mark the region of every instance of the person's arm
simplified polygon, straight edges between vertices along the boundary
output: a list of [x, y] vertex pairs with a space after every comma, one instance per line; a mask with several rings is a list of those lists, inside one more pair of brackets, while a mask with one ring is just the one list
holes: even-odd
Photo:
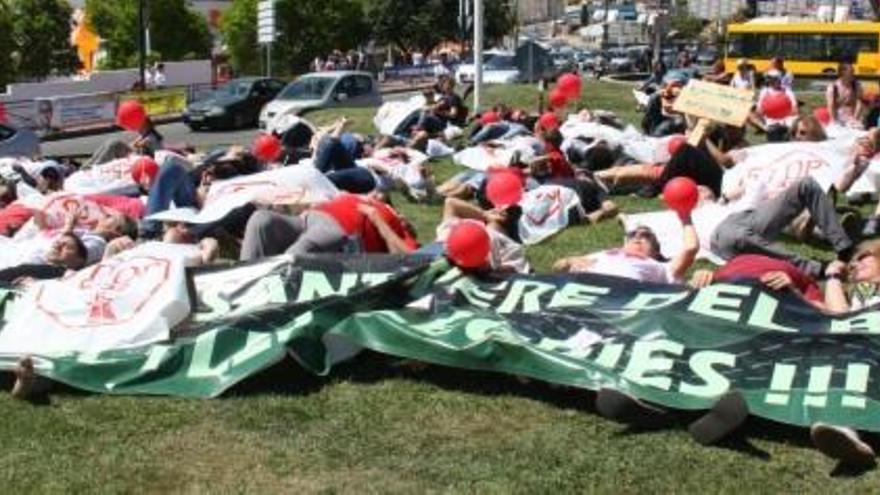
[[594, 261], [589, 254], [587, 255], [565, 257], [558, 260], [552, 265], [552, 270], [558, 272], [587, 272], [594, 263]]
[[844, 274], [846, 266], [842, 261], [835, 260], [826, 267], [826, 275], [828, 279], [825, 286], [825, 302], [826, 310], [831, 313], [847, 313], [850, 309], [850, 305], [845, 292], [842, 278]]
[[833, 82], [827, 87], [825, 96], [826, 102], [826, 107], [831, 117], [832, 121], [837, 121], [837, 104], [836, 99], [835, 82]]
[[692, 222], [690, 214], [682, 218], [683, 232], [683, 246], [682, 250], [670, 263], [670, 273], [675, 280], [679, 280], [683, 279], [685, 274], [694, 262], [699, 251], [700, 246], [697, 232]]
[[724, 169], [731, 168], [735, 163], [733, 159], [726, 153], [720, 150], [710, 139], [706, 139], [705, 142], [707, 150], [714, 161]]
[[375, 227], [387, 246], [389, 254], [406, 254], [411, 252], [412, 250], [405, 240], [396, 233], [388, 224], [376, 208], [365, 204], [359, 204], [358, 209]]
[[449, 197], [445, 201], [443, 211], [443, 220], [458, 219], [471, 219], [486, 223], [489, 219], [486, 213], [482, 209], [475, 205], [466, 201], [456, 198]]
[[861, 84], [857, 84], [855, 93], [856, 102], [853, 116], [855, 121], [861, 123], [862, 121], [862, 115], [864, 111], [864, 104], [863, 102], [864, 92], [863, 88]]

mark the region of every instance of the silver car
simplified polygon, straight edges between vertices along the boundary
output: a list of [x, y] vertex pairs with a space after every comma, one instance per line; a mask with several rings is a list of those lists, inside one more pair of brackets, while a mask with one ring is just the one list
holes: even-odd
[[331, 71], [305, 74], [289, 84], [271, 101], [264, 106], [259, 117], [259, 126], [264, 129], [271, 126], [272, 121], [286, 115], [299, 115], [307, 111], [326, 108], [343, 107], [380, 106], [382, 99], [378, 84], [370, 73], [357, 71]]
[[7, 124], [0, 124], [0, 157], [37, 157], [40, 153], [40, 141], [37, 135], [32, 131], [28, 129], [21, 129], [12, 127]]

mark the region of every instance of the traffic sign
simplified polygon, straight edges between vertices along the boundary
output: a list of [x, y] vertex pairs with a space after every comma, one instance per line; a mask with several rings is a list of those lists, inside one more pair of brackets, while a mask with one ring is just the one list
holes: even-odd
[[274, 0], [260, 0], [257, 6], [258, 42], [262, 44], [270, 44], [274, 42], [277, 36]]

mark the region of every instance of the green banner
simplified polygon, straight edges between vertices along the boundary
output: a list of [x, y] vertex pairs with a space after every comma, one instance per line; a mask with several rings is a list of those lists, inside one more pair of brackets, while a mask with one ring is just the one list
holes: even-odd
[[[534, 276], [490, 274], [468, 277], [439, 261], [394, 257], [310, 257], [293, 263], [279, 260], [194, 273], [195, 309], [190, 321], [176, 330], [173, 342], [88, 355], [37, 357], [38, 373], [70, 385], [95, 392], [213, 397], [289, 354], [312, 373], [327, 374], [335, 363], [352, 357], [362, 348], [448, 366], [511, 373], [583, 388], [616, 387], [653, 402], [680, 409], [708, 409], [726, 390], [742, 391], [754, 415], [802, 426], [819, 420], [880, 432], [880, 397], [875, 376], [880, 345], [880, 312], [873, 309], [834, 318], [820, 313], [791, 293], [774, 293], [753, 285], [717, 284], [696, 292], [680, 286], [642, 284], [622, 279], [594, 275]], [[0, 365], [7, 369], [15, 363], [8, 357]]]

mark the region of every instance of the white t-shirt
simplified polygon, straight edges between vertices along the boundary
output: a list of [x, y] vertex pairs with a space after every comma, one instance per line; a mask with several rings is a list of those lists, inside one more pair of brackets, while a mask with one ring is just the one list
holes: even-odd
[[590, 254], [587, 258], [592, 262], [585, 272], [596, 274], [615, 276], [645, 282], [670, 284], [680, 282], [672, 274], [670, 264], [661, 262], [651, 258], [646, 258], [625, 253], [622, 249], [612, 249]]
[[738, 70], [734, 75], [730, 82], [730, 86], [739, 89], [753, 89], [753, 81], [752, 74], [750, 73], [744, 77], [742, 75]]
[[[493, 270], [507, 270], [514, 271], [518, 273], [528, 273], [532, 270], [525, 256], [523, 246], [496, 229], [490, 228], [486, 228], [490, 238], [490, 265]], [[469, 221], [477, 222], [474, 220], [451, 219], [442, 222], [437, 228], [437, 241], [444, 242], [454, 226], [461, 222]]]

